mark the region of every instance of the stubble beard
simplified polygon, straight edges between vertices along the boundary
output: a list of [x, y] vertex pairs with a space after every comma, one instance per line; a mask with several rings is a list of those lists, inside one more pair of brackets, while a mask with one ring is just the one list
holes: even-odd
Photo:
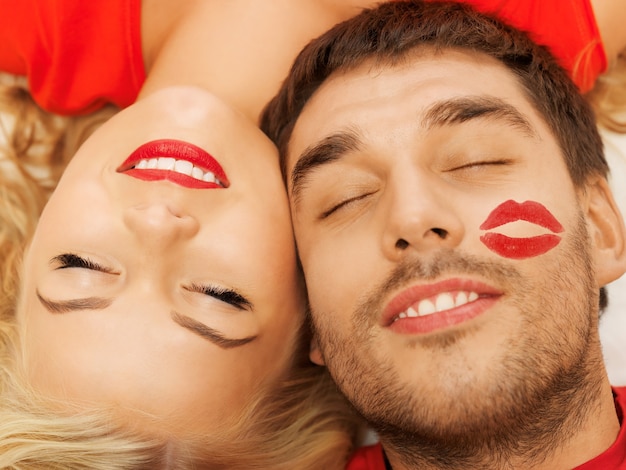
[[[582, 217], [567, 243], [562, 265], [547, 265], [539, 280], [525, 279], [511, 264], [486, 262], [450, 251], [442, 251], [426, 265], [414, 259], [400, 265], [385, 282], [362, 302], [353, 315], [353, 331], [342, 336], [329, 324], [318, 320], [332, 318], [329, 313], [313, 312], [314, 328], [328, 368], [339, 388], [380, 437], [387, 451], [399, 456], [407, 466], [455, 469], [490, 468], [507, 468], [514, 462], [529, 465], [543, 460], [570, 436], [595, 407], [603, 371], [594, 317], [598, 310], [598, 292], [595, 286], [585, 223]], [[381, 308], [380, 301], [388, 291], [416, 280], [433, 280], [446, 273], [477, 274], [508, 287], [507, 291], [516, 293], [512, 306], [523, 318], [524, 326], [502, 354], [503, 360], [491, 366], [489, 375], [450, 393], [449, 387], [434, 396], [429, 377], [424, 377], [424, 383], [404, 383], [394, 368], [393, 360], [379, 358], [371, 341], [373, 328]], [[466, 329], [415, 340], [416, 346], [441, 355], [453, 354], [464, 338], [472, 335], [472, 329]]]

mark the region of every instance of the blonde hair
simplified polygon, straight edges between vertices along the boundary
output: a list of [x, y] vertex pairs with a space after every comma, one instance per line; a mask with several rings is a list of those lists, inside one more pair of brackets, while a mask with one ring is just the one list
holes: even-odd
[[69, 413], [72, 405], [65, 402], [63, 412], [55, 402], [39, 394], [29, 386], [18, 364], [19, 348], [16, 320], [22, 255], [45, 203], [68, 161], [80, 144], [96, 127], [114, 113], [115, 109], [106, 109], [88, 117], [54, 117], [36, 106], [22, 81], [3, 74], [0, 78], [0, 313], [0, 468], [17, 469], [154, 469], [162, 468], [261, 469], [343, 469], [352, 448], [358, 419], [336, 389], [325, 369], [315, 366], [307, 360], [308, 328], [303, 326], [292, 366], [281, 382], [260, 391], [232, 428], [227, 430], [216, 439], [200, 436], [184, 443], [173, 436], [147, 436], [117, 423], [108, 409]]
[[586, 96], [594, 109], [599, 125], [614, 132], [622, 133], [626, 133], [626, 49], [624, 49], [608, 70], [597, 79], [594, 87]]

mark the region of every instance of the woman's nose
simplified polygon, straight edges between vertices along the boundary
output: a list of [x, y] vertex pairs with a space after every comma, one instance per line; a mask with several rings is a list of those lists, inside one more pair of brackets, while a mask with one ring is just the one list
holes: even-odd
[[138, 237], [143, 244], [149, 244], [158, 247], [167, 247], [179, 241], [190, 239], [198, 233], [200, 226], [197, 219], [166, 203], [149, 203], [134, 206], [127, 208], [124, 213], [124, 222], [128, 229]]

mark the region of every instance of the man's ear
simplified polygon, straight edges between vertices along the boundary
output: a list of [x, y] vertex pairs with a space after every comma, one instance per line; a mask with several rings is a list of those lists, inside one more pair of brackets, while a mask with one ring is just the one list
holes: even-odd
[[596, 274], [599, 288], [620, 277], [626, 270], [626, 232], [622, 216], [607, 181], [604, 177], [596, 177], [587, 184], [583, 195], [585, 212], [589, 226], [590, 236], [592, 240], [593, 258], [595, 262]]
[[318, 365], [323, 366], [325, 365], [325, 361], [321, 352], [317, 338], [314, 336], [311, 340], [309, 357], [312, 362]]

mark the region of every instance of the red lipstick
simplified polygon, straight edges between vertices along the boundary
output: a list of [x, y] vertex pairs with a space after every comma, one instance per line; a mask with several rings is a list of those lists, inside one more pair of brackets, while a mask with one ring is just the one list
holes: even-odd
[[481, 236], [480, 239], [490, 250], [504, 257], [512, 259], [525, 259], [543, 254], [557, 246], [562, 238], [556, 235], [547, 234], [534, 237], [522, 238], [514, 238], [496, 233], [488, 233]]
[[[480, 227], [481, 230], [489, 230], [515, 221], [522, 220], [541, 226], [555, 233], [561, 233], [564, 229], [555, 217], [542, 204], [532, 201], [518, 203], [512, 200], [508, 200], [496, 207]], [[543, 254], [557, 246], [562, 238], [557, 235], [547, 234], [533, 237], [515, 238], [496, 233], [486, 233], [480, 237], [481, 242], [492, 251], [504, 257], [512, 259], [523, 259]]]
[[[185, 187], [195, 189], [204, 189], [227, 188], [230, 184], [224, 170], [214, 157], [200, 147], [187, 142], [171, 139], [162, 139], [145, 143], [139, 147], [118, 167], [117, 171], [141, 180], [150, 181], [167, 180]], [[135, 168], [142, 160], [153, 160], [159, 158], [171, 158], [177, 161], [184, 161], [190, 163], [204, 174], [210, 173], [215, 176], [216, 183], [211, 176], [209, 182], [172, 169], [143, 168]]]
[[522, 203], [518, 203], [512, 200], [507, 200], [494, 209], [480, 227], [481, 230], [489, 230], [511, 222], [522, 220], [541, 226], [555, 233], [559, 233], [563, 231], [563, 227], [551, 213], [542, 204], [532, 201], [527, 201]]

